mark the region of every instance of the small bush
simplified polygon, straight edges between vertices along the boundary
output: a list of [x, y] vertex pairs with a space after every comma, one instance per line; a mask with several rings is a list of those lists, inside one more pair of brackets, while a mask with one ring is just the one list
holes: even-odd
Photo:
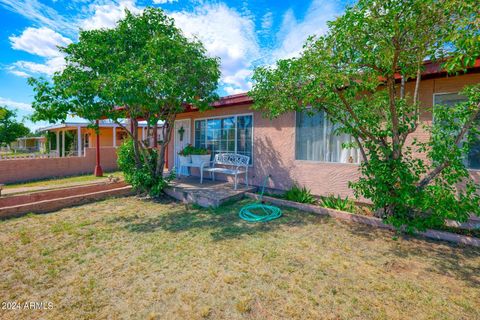
[[300, 187], [297, 185], [293, 185], [289, 190], [285, 192], [284, 197], [287, 200], [296, 202], [303, 203], [311, 204], [315, 202], [315, 199], [310, 190], [305, 187]]
[[330, 195], [326, 197], [322, 197], [322, 205], [325, 207], [337, 210], [345, 211], [349, 212], [354, 213], [355, 209], [354, 202], [347, 197], [343, 198], [339, 195], [338, 196], [332, 195]]
[[[138, 169], [135, 163], [134, 147], [132, 139], [128, 139], [118, 148], [118, 164], [123, 173], [126, 182], [132, 185], [133, 189], [140, 192], [146, 192], [153, 196], [159, 196], [170, 181], [175, 178], [175, 173], [172, 171], [167, 177], [163, 177], [163, 175], [155, 176], [150, 169], [144, 162], [142, 155], [141, 154], [142, 167]], [[156, 168], [157, 154], [156, 149], [148, 149], [148, 161], [151, 165], [152, 168]]]
[[210, 150], [209, 150], [205, 148], [199, 148], [195, 147], [190, 144], [189, 144], [181, 150], [178, 154], [182, 156], [195, 155], [205, 155], [210, 154]]
[[189, 144], [186, 146], [179, 152], [177, 153], [181, 156], [187, 156], [191, 155], [193, 151], [196, 148], [194, 147], [190, 144]]

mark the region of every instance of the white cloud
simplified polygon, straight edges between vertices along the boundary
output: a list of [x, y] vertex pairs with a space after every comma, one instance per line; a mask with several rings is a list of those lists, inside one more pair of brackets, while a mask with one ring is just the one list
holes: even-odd
[[6, 98], [0, 97], [0, 106], [4, 106], [5, 105], [12, 108], [19, 109], [25, 111], [32, 111], [31, 105], [30, 104], [14, 101], [10, 99]]
[[260, 50], [255, 30], [255, 24], [251, 17], [242, 15], [224, 4], [208, 4], [197, 8], [194, 12], [183, 11], [170, 13], [175, 20], [176, 25], [182, 29], [187, 36], [192, 37], [196, 37], [203, 42], [209, 54], [213, 56], [217, 56], [221, 58], [222, 82], [233, 85], [232, 90], [238, 89], [244, 91], [249, 89], [248, 77], [251, 73], [252, 61], [258, 58]]
[[245, 90], [238, 88], [234, 88], [230, 86], [227, 86], [223, 88], [225, 92], [229, 95], [239, 94], [240, 93], [244, 93], [245, 91]]
[[320, 0], [313, 0], [303, 20], [298, 22], [292, 10], [288, 10], [284, 15], [281, 27], [277, 35], [277, 43], [281, 44], [273, 51], [272, 60], [297, 56], [302, 50], [303, 45], [308, 37], [312, 35], [319, 35], [324, 34], [328, 29], [326, 22], [332, 20], [337, 16], [342, 13], [343, 9], [339, 3], [334, 1]]
[[29, 27], [19, 36], [11, 36], [10, 39], [13, 49], [22, 50], [35, 55], [46, 58], [45, 63], [39, 63], [21, 60], [14, 63], [8, 68], [10, 73], [22, 77], [28, 77], [32, 74], [42, 74], [50, 76], [54, 74], [54, 72], [62, 70], [65, 65], [64, 55], [58, 50], [57, 46], [65, 46], [71, 43], [71, 40], [50, 29], [45, 27], [39, 28], [35, 28]]
[[69, 39], [64, 37], [58, 33], [46, 27], [37, 28], [29, 27], [19, 36], [10, 36], [9, 39], [13, 49], [21, 50], [43, 57], [56, 57], [60, 55], [60, 53], [57, 47], [60, 46], [65, 46], [73, 42]]
[[31, 73], [42, 74], [46, 75], [51, 76], [57, 71], [62, 71], [65, 65], [65, 61], [63, 56], [58, 56], [53, 58], [47, 59], [45, 63], [37, 63], [29, 61], [18, 61], [13, 64], [13, 71], [17, 71], [21, 73]]
[[125, 17], [125, 10], [129, 9], [128, 10], [134, 13], [140, 13], [142, 10], [135, 6], [135, 0], [125, 0], [117, 3], [111, 1], [106, 4], [94, 4], [90, 6], [90, 10], [93, 12], [93, 16], [89, 18], [83, 20], [80, 24], [81, 28], [85, 30], [89, 30], [105, 28], [113, 28], [119, 20]]
[[262, 17], [261, 24], [262, 32], [268, 32], [271, 28], [273, 24], [273, 15], [271, 11], [269, 11]]
[[7, 68], [7, 71], [10, 73], [20, 77], [27, 78], [31, 77], [31, 75], [23, 71], [17, 70], [16, 71], [15, 66], [11, 66]]
[[63, 33], [71, 35], [75, 34], [77, 30], [76, 24], [62, 16], [54, 9], [46, 5], [41, 3], [37, 0], [0, 0], [0, 6], [1, 6], [10, 11], [15, 12], [34, 22], [38, 25], [45, 26], [55, 30], [62, 30]]
[[153, 3], [158, 4], [164, 4], [177, 2], [179, 0], [153, 0]]

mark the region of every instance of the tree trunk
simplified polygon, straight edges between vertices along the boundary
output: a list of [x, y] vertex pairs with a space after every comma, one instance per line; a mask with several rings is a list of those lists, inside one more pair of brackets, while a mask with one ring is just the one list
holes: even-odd
[[138, 136], [138, 124], [136, 120], [132, 118], [130, 120], [132, 124], [131, 126], [132, 130], [131, 135], [132, 135], [134, 150], [135, 164], [137, 168], [137, 169], [141, 169], [142, 165], [142, 163], [140, 157], [139, 145]]
[[163, 128], [163, 140], [159, 148], [157, 162], [156, 172], [156, 176], [160, 176], [161, 175], [163, 176], [164, 167], [165, 163], [165, 151], [168, 146], [169, 143], [171, 138], [171, 134], [176, 115], [174, 114], [169, 117], [164, 121]]

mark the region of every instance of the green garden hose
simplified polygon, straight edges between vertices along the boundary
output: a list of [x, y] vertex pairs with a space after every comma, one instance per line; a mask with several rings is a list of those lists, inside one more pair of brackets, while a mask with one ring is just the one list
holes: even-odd
[[[249, 204], [241, 208], [239, 213], [239, 217], [244, 220], [250, 222], [266, 222], [275, 219], [279, 218], [282, 214], [282, 213], [279, 207], [263, 204], [262, 201], [266, 183], [269, 177], [268, 175], [264, 181], [261, 192], [259, 202], [257, 203]], [[254, 213], [255, 210], [261, 214]]]

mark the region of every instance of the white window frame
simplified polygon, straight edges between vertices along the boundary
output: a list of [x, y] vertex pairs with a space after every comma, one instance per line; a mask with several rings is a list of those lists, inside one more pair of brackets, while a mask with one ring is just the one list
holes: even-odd
[[[297, 134], [297, 113], [300, 111], [294, 111], [294, 142], [293, 140], [294, 146], [294, 161], [302, 162], [307, 163], [323, 164], [342, 165], [347, 165], [360, 166], [362, 160], [358, 163], [354, 162], [353, 163], [343, 162], [325, 161], [319, 160], [311, 160], [297, 159], [297, 138], [296, 140]], [[362, 157], [360, 153], [360, 150], [358, 150], [359, 156], [358, 154], [359, 159], [362, 159]], [[324, 112], [326, 111], [321, 111]]]
[[[244, 116], [251, 116], [252, 118], [252, 145], [251, 164], [249, 164], [249, 167], [253, 167], [254, 163], [254, 127], [255, 129], [254, 120], [254, 113], [238, 113], [240, 114], [235, 114], [216, 116], [207, 117], [195, 118], [193, 120], [193, 145], [195, 145], [196, 137], [195, 122], [198, 121], [206, 120], [207, 121], [213, 119], [218, 119], [234, 117], [235, 125], [235, 152], [237, 152], [237, 139], [238, 135], [237, 134], [238, 128], [237, 121], [237, 117]], [[204, 127], [207, 129], [207, 126]]]
[[[435, 100], [437, 96], [447, 95], [451, 94], [455, 94], [459, 95], [461, 93], [458, 91], [454, 91], [450, 92], [445, 92], [433, 93], [433, 98], [432, 103], [433, 107], [434, 109], [437, 104]], [[465, 164], [467, 170], [476, 172], [480, 172], [480, 169], [470, 168]], [[434, 115], [432, 112], [432, 124], [433, 124], [435, 120]], [[467, 154], [467, 159], [464, 160], [467, 162], [468, 162], [468, 156]]]

